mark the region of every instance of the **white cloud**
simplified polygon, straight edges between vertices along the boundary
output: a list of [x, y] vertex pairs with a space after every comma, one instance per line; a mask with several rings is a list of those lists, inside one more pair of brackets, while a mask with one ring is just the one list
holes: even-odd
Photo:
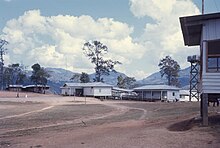
[[184, 16], [188, 15], [199, 14], [199, 10], [194, 3], [190, 0], [166, 0], [166, 2], [163, 0], [130, 0], [130, 9], [134, 16], [139, 17], [149, 17], [153, 19], [153, 23], [147, 23], [145, 27], [145, 31], [139, 39], [144, 46], [148, 49], [148, 54], [146, 54], [145, 58], [149, 58], [148, 62], [145, 67], [150, 67], [151, 65], [155, 65], [155, 70], [158, 70], [158, 66], [159, 60], [167, 55], [172, 55], [173, 59], [177, 60], [182, 67], [188, 66], [186, 59], [188, 55], [194, 54], [199, 52], [197, 48], [189, 49], [188, 47], [184, 47], [180, 24], [179, 19], [180, 16]]
[[41, 15], [40, 10], [31, 10], [24, 13], [23, 15], [16, 19], [9, 20], [3, 30], [1, 37], [11, 42], [8, 46], [9, 50], [9, 56], [6, 61], [13, 63], [22, 61], [25, 64], [30, 66], [38, 61], [42, 66], [49, 67], [60, 67], [75, 71], [76, 72], [93, 72], [93, 66], [88, 59], [88, 58], [83, 55], [82, 47], [85, 42], [91, 40], [99, 40], [105, 44], [106, 44], [109, 49], [109, 53], [108, 57], [123, 62], [123, 66], [129, 66], [129, 63], [142, 57], [145, 51], [142, 45], [134, 42], [130, 35], [133, 31], [133, 28], [124, 23], [115, 20], [111, 18], [100, 18], [96, 20], [89, 16], [84, 15], [78, 17], [67, 15], [62, 15], [46, 17]]
[[140, 80], [146, 77], [146, 76], [152, 74], [150, 73], [146, 73], [145, 71], [141, 70], [135, 70], [132, 74], [134, 77], [135, 75], [136, 80]]
[[[93, 66], [88, 59], [82, 52], [82, 47], [85, 42], [91, 40], [99, 40], [109, 48], [108, 58], [121, 61], [123, 64], [119, 66], [116, 66], [116, 69], [126, 73], [130, 76], [134, 76], [139, 79], [159, 70], [158, 66], [159, 60], [167, 55], [171, 55], [183, 67], [188, 66], [186, 59], [187, 56], [198, 52], [197, 48], [192, 48], [184, 47], [182, 34], [178, 17], [187, 15], [198, 14], [199, 11], [195, 4], [190, 0], [160, 0], [130, 0], [130, 9], [134, 16], [140, 18], [145, 19], [150, 22], [145, 24], [144, 32], [139, 38], [134, 40], [131, 36], [134, 30], [134, 28], [125, 23], [117, 21], [111, 18], [103, 18], [95, 19], [87, 15], [83, 15], [78, 17], [69, 15], [46, 16], [42, 16], [39, 10], [34, 10], [26, 11], [22, 16], [8, 21], [3, 30], [3, 34], [0, 37], [9, 41], [8, 49], [8, 54], [5, 59], [9, 63], [22, 62], [25, 64], [30, 66], [35, 63], [38, 62], [46, 67], [59, 67], [66, 68], [73, 71], [80, 72], [93, 72]], [[148, 20], [149, 16], [152, 20]]]

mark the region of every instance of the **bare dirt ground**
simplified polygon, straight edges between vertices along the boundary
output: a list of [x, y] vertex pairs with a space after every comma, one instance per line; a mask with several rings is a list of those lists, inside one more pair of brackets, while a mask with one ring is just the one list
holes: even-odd
[[210, 125], [207, 127], [203, 127], [199, 118], [199, 102], [179, 102], [173, 103], [151, 102], [147, 102], [106, 100], [102, 101], [92, 98], [63, 97], [52, 95], [26, 94], [29, 96], [21, 95], [17, 99], [13, 93], [4, 92], [0, 92], [0, 147], [31, 148], [41, 147], [58, 148], [88, 148], [116, 148], [120, 147], [125, 148], [170, 148], [174, 147], [183, 148], [187, 147], [200, 148], [206, 148], [210, 147], [215, 148], [220, 148], [220, 107], [209, 107]]

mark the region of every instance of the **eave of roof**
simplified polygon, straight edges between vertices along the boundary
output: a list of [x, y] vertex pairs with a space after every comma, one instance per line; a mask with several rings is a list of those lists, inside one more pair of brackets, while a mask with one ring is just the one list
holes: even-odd
[[112, 85], [107, 84], [100, 82], [95, 82], [91, 83], [66, 83], [62, 86], [65, 87], [112, 87]]
[[213, 19], [220, 19], [220, 13], [214, 13], [210, 14], [198, 15], [190, 16], [180, 17], [180, 22], [183, 35], [184, 40], [184, 44], [189, 46], [193, 46], [200, 45], [201, 40], [202, 28], [203, 25], [205, 21]]
[[134, 90], [180, 90], [180, 89], [174, 86], [162, 85], [145, 85], [145, 86], [134, 88]]
[[132, 92], [134, 90], [129, 89], [125, 89], [116, 87], [113, 87], [113, 90], [120, 91], [128, 92]]

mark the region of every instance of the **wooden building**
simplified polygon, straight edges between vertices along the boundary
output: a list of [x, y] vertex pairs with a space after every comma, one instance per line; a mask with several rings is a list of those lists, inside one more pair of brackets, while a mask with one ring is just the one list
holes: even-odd
[[134, 88], [134, 91], [140, 96], [138, 97], [142, 99], [140, 100], [149, 101], [153, 101], [157, 100], [164, 101], [171, 101], [171, 102], [179, 100], [179, 88], [173, 86], [163, 85], [145, 85], [145, 86]]
[[214, 13], [212, 14], [208, 14], [191, 16], [181, 17], [180, 19], [181, 27], [183, 35], [185, 45], [190, 46], [200, 46], [200, 74], [199, 91], [201, 95], [201, 115], [203, 119], [203, 123], [204, 125], [208, 125], [208, 97], [211, 98], [216, 98], [220, 97], [220, 13]]
[[91, 83], [65, 83], [61, 88], [61, 94], [65, 96], [84, 96], [101, 97], [105, 97], [112, 96], [112, 85], [107, 84], [99, 82], [95, 82]]
[[125, 99], [138, 99], [134, 97], [137, 97], [137, 94], [133, 91], [135, 90], [121, 88], [115, 87], [113, 87], [112, 90], [112, 97], [115, 99], [122, 99], [120, 100]]
[[27, 86], [19, 85], [9, 85], [6, 89], [9, 91], [25, 92], [32, 92], [41, 93], [45, 93], [45, 91], [49, 90], [50, 87], [47, 85], [25, 85]]
[[22, 90], [28, 92], [45, 93], [46, 90], [49, 90], [50, 87], [47, 85], [27, 85], [25, 86], [24, 86]]
[[9, 91], [21, 92], [23, 88], [23, 85], [10, 85], [5, 89]]

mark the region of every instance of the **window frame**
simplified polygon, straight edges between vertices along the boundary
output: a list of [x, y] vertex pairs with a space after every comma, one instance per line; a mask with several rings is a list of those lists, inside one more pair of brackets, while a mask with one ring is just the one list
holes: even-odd
[[[209, 44], [213, 42], [220, 42], [220, 40], [210, 40], [212, 41], [207, 41], [206, 52], [206, 72], [209, 73], [220, 73], [220, 54], [209, 54]], [[210, 67], [212, 68], [209, 67], [208, 62], [209, 58], [217, 58], [217, 61], [215, 67]]]

